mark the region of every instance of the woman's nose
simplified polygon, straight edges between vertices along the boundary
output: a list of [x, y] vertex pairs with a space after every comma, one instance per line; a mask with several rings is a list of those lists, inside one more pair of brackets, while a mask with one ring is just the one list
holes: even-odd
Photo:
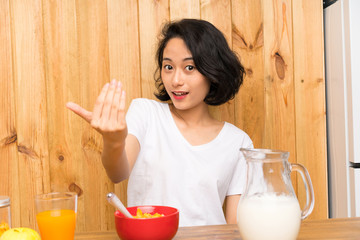
[[177, 86], [181, 85], [180, 86], [184, 84], [182, 72], [181, 74], [181, 71], [176, 71], [174, 75], [173, 76], [172, 82], [173, 86]]

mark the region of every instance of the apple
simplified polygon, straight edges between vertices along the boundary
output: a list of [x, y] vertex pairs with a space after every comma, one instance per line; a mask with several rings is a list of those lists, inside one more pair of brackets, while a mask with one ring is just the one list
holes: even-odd
[[28, 228], [12, 228], [4, 232], [0, 238], [0, 240], [41, 240], [40, 236], [39, 235], [35, 230]]

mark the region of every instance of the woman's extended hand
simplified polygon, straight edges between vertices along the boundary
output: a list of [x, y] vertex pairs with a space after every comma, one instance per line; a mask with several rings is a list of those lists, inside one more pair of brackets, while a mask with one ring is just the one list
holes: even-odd
[[111, 144], [124, 144], [127, 133], [127, 127], [125, 117], [125, 107], [126, 97], [125, 92], [122, 88], [121, 82], [117, 82], [116, 80], [112, 80], [110, 84], [109, 83], [105, 84], [100, 94], [97, 99], [92, 113], [88, 111], [77, 104], [69, 101], [66, 105], [68, 108], [88, 122], [95, 129], [103, 136], [104, 142]]

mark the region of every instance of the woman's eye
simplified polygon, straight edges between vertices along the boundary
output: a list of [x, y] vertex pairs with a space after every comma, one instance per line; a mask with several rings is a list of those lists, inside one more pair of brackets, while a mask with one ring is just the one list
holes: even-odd
[[195, 69], [195, 67], [191, 65], [187, 65], [189, 66], [186, 66], [186, 69], [189, 71], [191, 71]]
[[164, 69], [166, 70], [170, 70], [174, 68], [170, 65], [164, 65]]

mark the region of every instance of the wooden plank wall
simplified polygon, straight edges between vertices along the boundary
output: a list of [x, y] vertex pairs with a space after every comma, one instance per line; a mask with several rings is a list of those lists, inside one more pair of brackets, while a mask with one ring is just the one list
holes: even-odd
[[[127, 91], [127, 105], [133, 98], [145, 97], [154, 99], [154, 87], [155, 53], [158, 33], [165, 21], [188, 17], [209, 20], [222, 31], [232, 47], [239, 55], [246, 70], [246, 77], [237, 98], [220, 107], [211, 108], [212, 113], [219, 119], [228, 121], [245, 130], [253, 140], [255, 147], [282, 149], [290, 152], [290, 161], [304, 164], [309, 171], [313, 182], [316, 200], [315, 209], [310, 218], [327, 218], [326, 129], [322, 4], [321, 0], [160, 0], [156, 1], [142, 0], [135, 1], [99, 0], [92, 1], [82, 0], [0, 0], [0, 91], [1, 95], [0, 116], [0, 195], [11, 195], [13, 226], [36, 227], [33, 201], [35, 194], [52, 191], [76, 191], [79, 195], [77, 231], [114, 229], [113, 208], [105, 201], [106, 192], [115, 191], [126, 203], [126, 182], [114, 185], [108, 179], [102, 167], [100, 157], [102, 149], [101, 137], [82, 120], [65, 108], [66, 101], [74, 101], [91, 110], [101, 87], [112, 78], [121, 79]], [[293, 175], [294, 185], [302, 206], [305, 200], [305, 195], [300, 178]]]

